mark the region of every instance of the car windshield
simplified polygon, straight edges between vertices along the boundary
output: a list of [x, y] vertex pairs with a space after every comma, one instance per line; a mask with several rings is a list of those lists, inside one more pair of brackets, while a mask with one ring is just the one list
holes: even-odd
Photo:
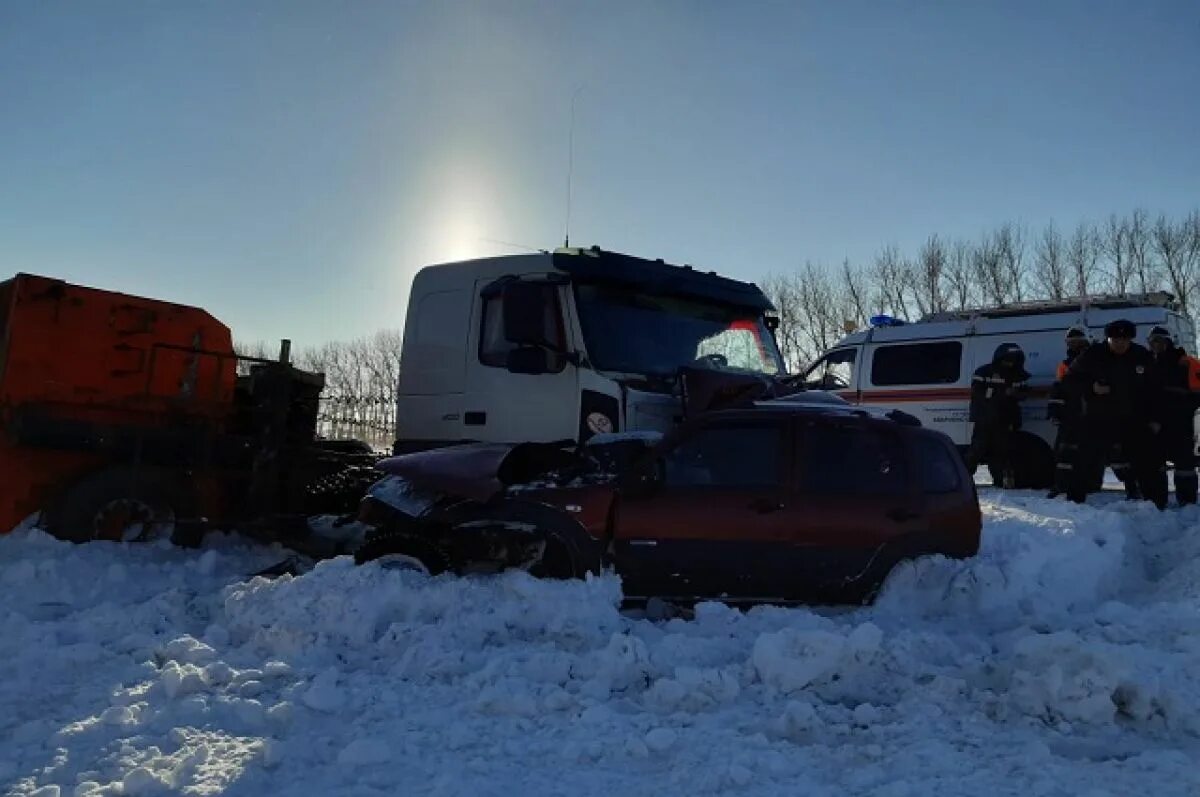
[[595, 369], [650, 375], [671, 375], [680, 367], [700, 361], [716, 366], [772, 375], [782, 373], [782, 362], [773, 338], [759, 315], [752, 310], [693, 299], [645, 294], [625, 286], [590, 284], [576, 284], [575, 289], [581, 325], [589, 358]]

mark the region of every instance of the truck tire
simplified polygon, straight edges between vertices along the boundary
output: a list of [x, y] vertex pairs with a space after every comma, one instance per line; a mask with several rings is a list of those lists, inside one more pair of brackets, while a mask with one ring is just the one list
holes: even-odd
[[176, 519], [191, 516], [191, 502], [187, 492], [171, 476], [152, 470], [121, 466], [97, 471], [84, 477], [69, 488], [43, 513], [43, 526], [56, 538], [74, 542], [87, 542], [97, 540], [133, 542], [174, 537]]
[[[1042, 490], [1051, 488], [1054, 483], [1055, 460], [1052, 448], [1038, 436], [1025, 432], [1017, 432], [1014, 436], [1012, 454], [1014, 488]], [[988, 467], [994, 483], [998, 486], [1003, 483], [1003, 475], [989, 463]]]

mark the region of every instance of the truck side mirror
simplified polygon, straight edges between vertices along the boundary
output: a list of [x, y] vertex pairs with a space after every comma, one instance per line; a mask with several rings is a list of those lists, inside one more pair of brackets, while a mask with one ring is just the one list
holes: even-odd
[[506, 341], [519, 346], [540, 347], [554, 351], [561, 350], [561, 343], [547, 334], [545, 320], [550, 309], [547, 305], [548, 288], [546, 284], [521, 281], [511, 281], [504, 286], [502, 294], [503, 312], [503, 332]]
[[557, 372], [562, 367], [553, 367], [558, 364], [552, 361], [559, 359], [561, 355], [548, 352], [544, 349], [531, 346], [522, 346], [507, 352], [505, 365], [508, 371], [512, 373], [531, 375], [536, 375]]

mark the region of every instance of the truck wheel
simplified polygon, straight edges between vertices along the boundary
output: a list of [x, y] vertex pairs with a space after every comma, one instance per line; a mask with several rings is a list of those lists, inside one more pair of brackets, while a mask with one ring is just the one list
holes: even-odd
[[75, 542], [98, 540], [128, 542], [170, 539], [174, 533], [176, 517], [185, 516], [188, 503], [183, 492], [175, 487], [173, 480], [158, 473], [130, 468], [111, 468], [88, 475], [67, 490], [43, 515], [46, 530], [58, 538]]
[[417, 570], [431, 576], [450, 570], [449, 556], [444, 551], [432, 544], [406, 533], [383, 533], [369, 538], [356, 550], [354, 555], [356, 564], [361, 565], [371, 562], [378, 562], [381, 566], [391, 569], [406, 569]]

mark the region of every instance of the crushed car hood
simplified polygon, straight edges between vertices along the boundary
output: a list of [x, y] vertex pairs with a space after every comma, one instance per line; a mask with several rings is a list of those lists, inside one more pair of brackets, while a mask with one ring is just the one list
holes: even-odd
[[517, 444], [472, 443], [434, 449], [385, 459], [376, 467], [391, 475], [401, 477], [423, 490], [457, 496], [486, 503], [512, 485], [525, 483], [557, 470], [580, 466], [584, 461], [578, 454], [559, 443], [523, 443]]

